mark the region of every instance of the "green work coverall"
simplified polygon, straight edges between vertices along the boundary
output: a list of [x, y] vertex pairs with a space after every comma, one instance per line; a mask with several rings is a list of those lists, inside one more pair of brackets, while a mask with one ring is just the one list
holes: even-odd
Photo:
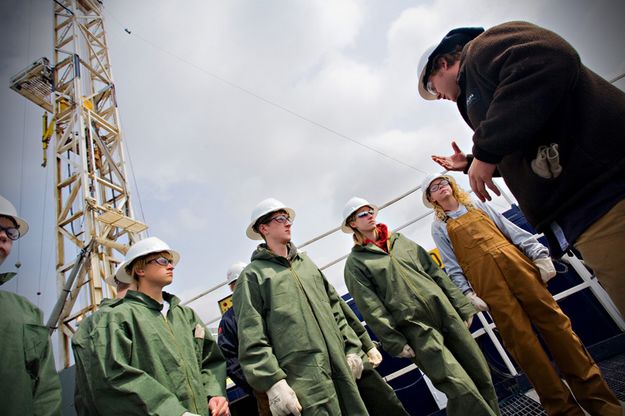
[[[368, 411], [371, 416], [393, 415], [394, 416], [410, 416], [390, 385], [382, 378], [376, 369], [374, 369], [367, 359], [363, 359], [363, 371], [361, 377], [356, 381], [359, 391]], [[375, 347], [366, 329], [351, 308], [341, 298], [341, 307], [349, 325], [354, 331], [359, 338], [363, 346], [363, 352], [367, 352]]]
[[448, 398], [447, 414], [452, 415], [490, 416], [499, 414], [498, 403], [486, 361], [463, 321], [475, 313], [475, 309], [424, 249], [399, 233], [392, 233], [387, 241], [388, 253], [371, 243], [365, 246], [355, 245], [346, 262], [345, 269], [345, 282], [365, 320], [382, 342], [384, 350], [397, 357], [407, 343], [415, 352], [414, 362]]
[[[24, 298], [11, 292], [0, 291], [0, 391], [3, 397], [0, 407], [0, 412], [3, 416], [44, 415], [61, 415], [61, 387], [59, 378], [55, 368], [48, 328], [44, 326], [41, 311]], [[5, 283], [16, 275], [14, 273], [0, 273], [0, 284]]]
[[265, 392], [276, 382], [285, 379], [295, 392], [302, 407], [302, 416], [321, 415], [368, 415], [346, 360], [347, 353], [362, 354], [362, 346], [353, 330], [349, 327], [340, 306], [340, 298], [315, 264], [304, 253], [298, 253], [293, 243], [288, 244], [288, 258], [276, 255], [262, 243], [253, 254], [251, 262], [239, 276], [234, 294], [233, 303], [238, 324], [239, 343], [239, 359], [246, 379], [255, 390]]
[[88, 416], [100, 414], [96, 406], [91, 385], [95, 382], [97, 383], [102, 377], [91, 340], [91, 333], [97, 321], [101, 318], [101, 314], [106, 313], [109, 309], [109, 305], [117, 301], [115, 299], [105, 298], [101, 302], [97, 311], [85, 318], [81, 321], [77, 330], [71, 340], [73, 353], [75, 360], [75, 389], [74, 406], [78, 416]]
[[162, 305], [144, 293], [129, 290], [125, 297], [110, 304], [107, 312], [100, 315], [91, 333], [95, 356], [102, 372], [102, 379], [93, 381], [91, 385], [98, 410], [102, 415], [139, 415], [180, 416], [186, 411], [202, 415], [209, 415], [208, 400], [214, 396], [225, 396], [226, 364], [217, 344], [194, 311], [190, 308], [181, 306], [178, 298], [163, 291], [163, 298], [171, 305], [166, 318], [161, 313]]

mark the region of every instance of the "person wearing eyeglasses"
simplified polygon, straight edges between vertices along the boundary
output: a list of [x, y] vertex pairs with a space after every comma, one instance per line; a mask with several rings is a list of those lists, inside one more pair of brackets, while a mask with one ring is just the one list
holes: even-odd
[[137, 289], [128, 291], [124, 298], [110, 304], [106, 313], [102, 314], [91, 334], [99, 369], [102, 373], [101, 380], [93, 383], [95, 402], [99, 413], [105, 415], [140, 414], [186, 416], [196, 415], [229, 416], [229, 411], [226, 397], [226, 363], [215, 341], [198, 316], [191, 308], [180, 305], [180, 299], [162, 290], [173, 282], [174, 268], [181, 256], [161, 240], [153, 236], [139, 241], [130, 247], [123, 262], [117, 268], [114, 277], [117, 281], [136, 284]]
[[622, 254], [625, 243], [625, 152], [625, 92], [584, 65], [578, 53], [571, 44], [554, 32], [528, 22], [504, 22], [488, 29], [465, 27], [452, 29], [434, 46], [425, 51], [419, 63], [418, 92], [426, 100], [444, 99], [454, 102], [462, 117], [472, 130], [472, 155], [465, 155], [454, 142], [452, 156], [432, 156], [444, 169], [464, 171], [477, 198], [483, 201], [491, 199], [489, 192], [500, 193], [492, 178], [499, 175], [503, 178], [529, 223], [548, 240], [550, 251], [554, 257], [560, 257], [574, 246], [595, 274], [620, 312], [625, 317], [625, 258]]
[[[528, 232], [518, 227], [485, 203], [472, 198], [459, 187], [451, 176], [434, 174], [426, 177], [421, 186], [423, 203], [434, 210], [436, 218], [432, 224], [432, 236], [439, 250], [447, 272], [456, 285], [475, 302], [483, 304], [482, 310], [489, 309], [505, 345], [534, 387], [548, 415], [583, 415], [582, 407], [592, 415], [622, 415], [621, 406], [601, 375], [600, 370], [572, 329], [570, 319], [562, 312], [545, 285], [556, 273], [546, 247], [541, 244]], [[562, 381], [532, 328], [537, 329], [571, 390]]]
[[246, 380], [255, 390], [267, 393], [272, 414], [276, 416], [287, 415], [368, 415], [354, 380], [360, 378], [363, 368], [362, 344], [347, 322], [340, 306], [340, 297], [318, 268], [305, 253], [299, 252], [291, 240], [291, 231], [296, 212], [276, 199], [269, 198], [262, 201], [253, 209], [246, 235], [253, 240], [264, 240], [253, 253], [250, 264], [241, 272], [233, 297], [233, 304], [238, 325], [239, 358]]
[[353, 197], [346, 204], [343, 211], [342, 231], [353, 235], [354, 245], [346, 261], [344, 272], [345, 283], [367, 323], [382, 343], [383, 348], [391, 355], [412, 360], [432, 382], [435, 387], [447, 395], [447, 414], [451, 416], [469, 415], [476, 416], [491, 416], [500, 414], [497, 398], [486, 361], [468, 329], [476, 310], [422, 247], [399, 233], [391, 233], [385, 224], [375, 222], [379, 208], [362, 198]]
[[[11, 292], [0, 290], [0, 370], [0, 390], [3, 395], [1, 413], [8, 416], [27, 415], [61, 415], [61, 384], [55, 368], [53, 352], [49, 336], [49, 330], [43, 323], [42, 311], [23, 297]], [[28, 233], [28, 223], [22, 218], [18, 216], [15, 207], [4, 197], [0, 195], [0, 266], [11, 253], [14, 242]], [[13, 272], [0, 273], [0, 286], [17, 275]]]

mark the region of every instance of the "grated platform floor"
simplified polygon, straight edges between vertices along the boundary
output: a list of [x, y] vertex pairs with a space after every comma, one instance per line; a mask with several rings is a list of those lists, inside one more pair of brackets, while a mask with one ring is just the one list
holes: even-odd
[[625, 354], [621, 354], [616, 356], [598, 363], [598, 364], [607, 383], [620, 401], [625, 401]]
[[539, 403], [523, 394], [519, 394], [506, 399], [500, 403], [500, 408], [501, 416], [542, 416], [546, 414], [543, 408]]

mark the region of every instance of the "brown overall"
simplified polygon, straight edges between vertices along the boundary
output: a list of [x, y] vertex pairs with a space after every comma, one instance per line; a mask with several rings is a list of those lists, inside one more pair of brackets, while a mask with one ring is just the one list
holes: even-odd
[[[503, 339], [504, 344], [533, 385], [548, 415], [584, 415], [575, 400], [591, 415], [612, 416], [622, 416], [622, 410], [620, 404], [603, 379], [598, 368], [571, 327], [570, 321], [547, 290], [536, 267], [518, 248], [508, 241], [490, 218], [480, 209], [473, 209], [456, 219], [447, 219], [447, 230], [458, 262], [477, 295], [487, 303], [495, 323]], [[575, 399], [555, 370], [532, 328], [532, 323], [542, 336], [561, 373], [575, 395]]]

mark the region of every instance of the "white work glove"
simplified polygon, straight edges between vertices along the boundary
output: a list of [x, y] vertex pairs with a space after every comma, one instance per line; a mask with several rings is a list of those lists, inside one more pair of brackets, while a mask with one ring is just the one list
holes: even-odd
[[487, 311], [489, 310], [488, 306], [483, 299], [482, 299], [475, 294], [475, 292], [471, 291], [466, 294], [466, 296], [470, 302], [475, 308], [477, 311], [482, 312]]
[[273, 416], [286, 416], [291, 414], [296, 416], [300, 416], [300, 414], [302, 407], [297, 398], [296, 394], [288, 384], [285, 379], [282, 379], [269, 388], [267, 393], [270, 410]]
[[404, 358], [414, 358], [415, 356], [415, 354], [412, 348], [407, 344], [405, 346], [404, 344], [403, 350], [400, 352], [399, 357]]
[[545, 284], [557, 274], [556, 270], [550, 257], [541, 258], [534, 260], [534, 264], [538, 269], [540, 273], [540, 277]]
[[382, 355], [381, 354], [377, 348], [373, 347], [367, 352], [367, 356], [371, 365], [375, 368], [380, 365], [383, 359]]
[[360, 379], [363, 369], [363, 364], [362, 360], [360, 356], [354, 353], [346, 355], [347, 362], [351, 370], [353, 376], [355, 380]]
[[474, 316], [475, 315], [472, 315], [468, 317], [466, 321], [464, 321], [464, 322], [467, 327], [467, 329], [469, 329], [472, 323]]
[[202, 416], [194, 413], [192, 413], [188, 412], [184, 412], [182, 416]]

